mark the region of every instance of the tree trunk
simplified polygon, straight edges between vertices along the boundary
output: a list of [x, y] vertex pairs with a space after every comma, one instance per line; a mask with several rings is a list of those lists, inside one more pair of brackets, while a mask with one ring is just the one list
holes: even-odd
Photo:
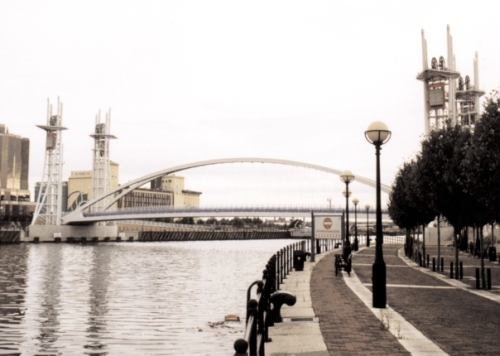
[[[438, 252], [437, 250], [438, 256], [437, 255], [438, 260], [438, 264], [437, 262], [439, 272], [440, 270], [440, 268], [439, 268], [441, 260], [440, 257], [440, 240], [441, 242], [440, 235], [440, 215], [438, 215], [437, 218], [437, 229], [438, 247]], [[444, 269], [444, 266], [443, 267]]]
[[455, 279], [458, 279], [459, 267], [459, 241], [458, 237], [459, 235], [460, 229], [456, 229], [454, 226], [454, 231], [455, 249]]
[[465, 229], [465, 238], [466, 250], [465, 249], [466, 253], [469, 247], [468, 234], [468, 226], [466, 226]]
[[411, 244], [410, 237], [409, 229], [407, 228], [405, 229], [406, 233], [406, 256], [409, 258], [411, 258], [412, 252], [412, 248]]
[[[425, 240], [425, 225], [426, 224], [422, 225], [422, 245], [423, 257], [424, 261], [426, 261], [426, 257]], [[425, 266], [426, 267], [427, 267], [426, 263]]]
[[486, 289], [486, 285], [485, 272], [484, 263], [483, 244], [483, 227], [481, 227], [479, 232], [480, 238], [480, 246], [481, 266], [481, 274], [482, 286], [481, 284], [482, 289]]
[[416, 237], [417, 245], [417, 256], [416, 256], [418, 260], [419, 266], [420, 264], [420, 245], [418, 236], [418, 232], [414, 227], [413, 230], [415, 239]]

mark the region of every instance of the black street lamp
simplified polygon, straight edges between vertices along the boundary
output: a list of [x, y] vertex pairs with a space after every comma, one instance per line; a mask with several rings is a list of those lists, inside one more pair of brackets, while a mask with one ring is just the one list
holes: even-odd
[[370, 205], [368, 204], [366, 204], [365, 207], [367, 215], [367, 226], [366, 224], [367, 230], [367, 234], [366, 247], [368, 247], [370, 246], [370, 242], [369, 225], [369, 213]]
[[389, 140], [391, 136], [391, 133], [388, 129], [387, 125], [380, 121], [376, 121], [370, 124], [365, 134], [366, 139], [375, 146], [376, 150], [376, 244], [375, 261], [372, 267], [372, 287], [373, 291], [372, 295], [374, 308], [386, 308], [386, 266], [383, 257], [382, 244], [383, 246], [382, 223], [381, 204], [380, 169], [380, 154], [381, 146]]
[[357, 219], [357, 205], [359, 202], [360, 201], [356, 198], [355, 197], [352, 201], [355, 206], [355, 233], [354, 246], [354, 250], [357, 251], [358, 249], [359, 242], [358, 238]]
[[350, 248], [349, 227], [349, 208], [348, 199], [351, 193], [349, 190], [349, 183], [351, 183], [355, 178], [351, 171], [347, 170], [343, 172], [342, 172], [340, 176], [341, 181], [345, 183], [346, 185], [346, 189], [343, 193], [346, 198], [346, 240], [344, 246], [344, 256], [346, 257], [350, 254], [351, 246]]

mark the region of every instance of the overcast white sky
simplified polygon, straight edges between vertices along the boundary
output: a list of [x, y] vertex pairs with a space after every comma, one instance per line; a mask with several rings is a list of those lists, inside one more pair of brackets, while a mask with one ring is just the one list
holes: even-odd
[[[418, 150], [424, 127], [423, 88], [415, 78], [422, 69], [421, 28], [426, 32], [429, 57], [446, 55], [446, 25], [451, 27], [458, 70], [472, 77], [474, 52], [479, 51], [480, 88], [487, 92], [500, 86], [500, 51], [498, 44], [500, 3], [491, 1], [127, 1], [0, 1], [0, 121], [12, 132], [31, 139], [30, 186], [42, 177], [45, 133], [34, 125], [46, 123], [46, 98], [55, 104], [59, 95], [64, 105], [63, 124], [70, 129], [64, 133], [64, 179], [74, 170], [91, 169], [93, 125], [97, 111], [112, 108], [111, 132], [119, 138], [111, 144], [111, 158], [120, 164], [120, 181], [124, 182], [163, 168], [202, 160], [231, 157], [261, 157], [297, 160], [353, 172], [374, 179], [375, 171], [374, 148], [364, 139], [364, 131], [372, 121], [383, 120], [394, 134], [382, 152], [382, 182], [390, 185], [400, 165]], [[194, 179], [186, 182], [188, 189], [208, 191]], [[371, 200], [371, 189], [364, 200]]]

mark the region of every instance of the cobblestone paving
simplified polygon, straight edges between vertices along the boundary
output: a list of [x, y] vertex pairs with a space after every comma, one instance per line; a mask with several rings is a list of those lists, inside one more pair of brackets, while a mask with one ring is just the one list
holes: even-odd
[[318, 263], [313, 271], [310, 284], [312, 304], [316, 315], [319, 319], [322, 334], [330, 355], [411, 355], [401, 345], [393, 335], [382, 327], [380, 322], [373, 314], [348, 287], [341, 276], [335, 277], [334, 270], [334, 253], [326, 256]]
[[[387, 267], [387, 302], [392, 308], [450, 355], [500, 355], [500, 303], [494, 302], [464, 290], [457, 289], [390, 287], [391, 284], [429, 286], [450, 286], [445, 283], [409, 267], [395, 267], [390, 265], [399, 265], [396, 260], [397, 250], [403, 246], [391, 245], [384, 245], [384, 257]], [[355, 255], [353, 268], [363, 283], [371, 283], [371, 267], [364, 265], [365, 257]], [[363, 255], [374, 254], [374, 249], [362, 250]], [[455, 251], [449, 251], [450, 261]], [[446, 261], [447, 253], [443, 253]]]

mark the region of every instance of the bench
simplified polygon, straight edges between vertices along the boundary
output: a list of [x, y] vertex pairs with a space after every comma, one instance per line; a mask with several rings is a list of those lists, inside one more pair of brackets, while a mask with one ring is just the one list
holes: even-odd
[[339, 254], [335, 254], [335, 275], [337, 276], [338, 272], [343, 269], [343, 270], [347, 272], [349, 276], [352, 268], [352, 254], [348, 255], [347, 259], [345, 259], [343, 255]]

